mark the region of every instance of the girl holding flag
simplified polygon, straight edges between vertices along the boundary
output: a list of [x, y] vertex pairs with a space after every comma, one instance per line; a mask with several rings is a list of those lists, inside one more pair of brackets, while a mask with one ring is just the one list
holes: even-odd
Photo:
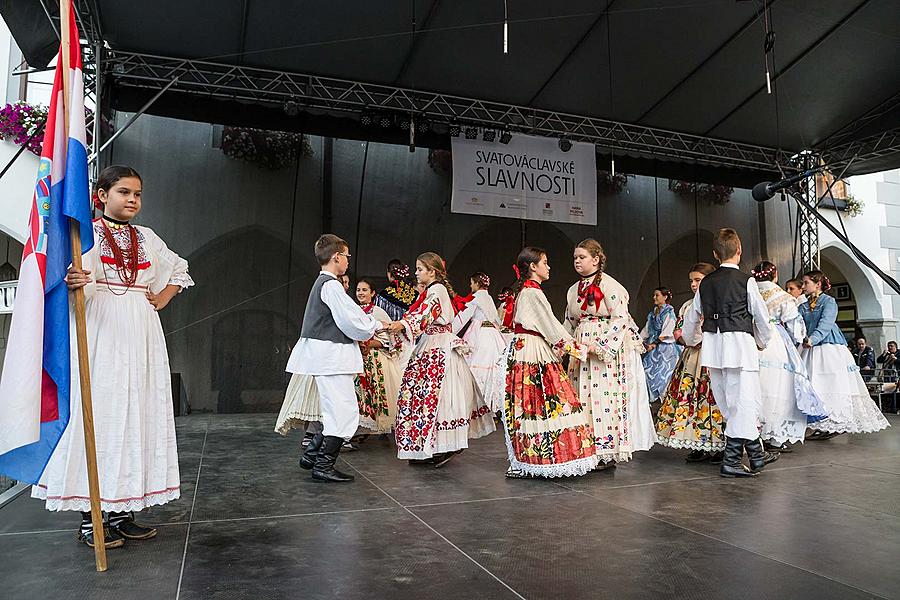
[[[181, 290], [193, 285], [186, 261], [167, 248], [166, 244], [149, 228], [130, 224], [141, 208], [142, 179], [131, 167], [111, 166], [101, 172], [95, 185], [95, 203], [104, 214], [93, 222], [94, 245], [84, 256], [83, 270], [69, 269], [65, 281], [70, 290], [84, 288], [85, 296], [101, 506], [107, 514], [105, 544], [108, 548], [122, 546], [126, 540], [141, 540], [155, 537], [157, 529], [135, 523], [133, 512], [172, 501], [181, 495], [168, 358], [165, 339], [158, 314]], [[72, 386], [69, 424], [31, 496], [45, 500], [48, 511], [81, 510], [83, 519], [77, 539], [94, 547], [79, 388]], [[72, 334], [72, 380], [78, 379], [75, 338]]]

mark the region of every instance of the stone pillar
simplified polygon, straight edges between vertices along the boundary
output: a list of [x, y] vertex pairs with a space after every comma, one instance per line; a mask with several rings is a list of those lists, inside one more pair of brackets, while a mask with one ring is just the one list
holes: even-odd
[[860, 329], [867, 342], [875, 351], [878, 356], [886, 347], [888, 341], [899, 341], [900, 335], [898, 335], [898, 323], [897, 319], [862, 319], [857, 322]]

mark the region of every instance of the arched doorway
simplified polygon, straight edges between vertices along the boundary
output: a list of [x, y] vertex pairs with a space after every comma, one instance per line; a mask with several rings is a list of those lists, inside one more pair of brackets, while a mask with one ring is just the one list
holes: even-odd
[[839, 243], [833, 241], [821, 249], [821, 268], [832, 282], [833, 288], [830, 293], [838, 300], [839, 311], [837, 322], [849, 341], [862, 334], [876, 350], [884, 347], [889, 338], [893, 340], [896, 335], [896, 326], [894, 321], [886, 311], [884, 304], [887, 300], [880, 291], [880, 282], [874, 279], [873, 275], [863, 270], [849, 251]]
[[714, 263], [711, 251], [713, 239], [713, 232], [701, 228], [679, 238], [665, 248], [645, 272], [638, 294], [631, 299], [631, 312], [638, 324], [643, 325], [651, 306], [651, 298], [653, 290], [660, 285], [668, 287], [673, 293], [672, 303], [676, 310], [691, 296], [688, 274], [690, 267], [701, 261]]

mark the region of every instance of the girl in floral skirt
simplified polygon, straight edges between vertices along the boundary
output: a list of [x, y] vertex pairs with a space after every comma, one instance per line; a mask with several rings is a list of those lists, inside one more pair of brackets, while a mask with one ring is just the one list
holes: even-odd
[[[685, 314], [694, 302], [693, 296], [680, 307], [674, 334], [677, 343], [685, 346], [669, 383], [657, 416], [657, 435], [660, 444], [674, 448], [688, 448], [692, 450], [686, 457], [687, 462], [698, 462], [709, 459], [715, 464], [720, 463], [725, 444], [722, 415], [715, 403], [710, 386], [708, 370], [700, 365], [700, 345], [686, 347], [681, 335], [681, 328]], [[691, 267], [689, 275], [691, 290], [695, 295], [704, 277], [714, 271], [715, 267], [708, 263], [697, 263]]]
[[[360, 427], [378, 434], [390, 432], [396, 419], [396, 412], [401, 373], [395, 359], [399, 348], [396, 337], [382, 329], [371, 340], [359, 343], [363, 356], [364, 372], [358, 379], [357, 395], [359, 403], [360, 417]], [[363, 311], [380, 321], [389, 322], [390, 318], [384, 310], [374, 304], [374, 287], [370, 279], [360, 278], [356, 288], [356, 297]]]
[[504, 422], [510, 465], [506, 477], [516, 478], [531, 476], [554, 477], [585, 475], [598, 465], [589, 408], [582, 405], [559, 359], [566, 355], [585, 361], [591, 347], [577, 343], [555, 317], [540, 285], [549, 278], [550, 271], [545, 250], [528, 246], [520, 252], [515, 265], [518, 291], [513, 312], [512, 324], [514, 332], [508, 355]]

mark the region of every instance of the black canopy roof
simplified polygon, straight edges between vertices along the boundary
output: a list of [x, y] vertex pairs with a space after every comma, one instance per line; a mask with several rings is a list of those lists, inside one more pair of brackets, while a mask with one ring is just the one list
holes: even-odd
[[[320, 0], [263, 0], [122, 2], [114, 0], [78, 1], [79, 12], [96, 15], [101, 35], [112, 49], [259, 67], [391, 85], [595, 117], [789, 150], [841, 144], [900, 127], [900, 3], [896, 0], [768, 0], [768, 16], [761, 0], [508, 0], [509, 53], [503, 54], [504, 0], [396, 0], [324, 2]], [[32, 66], [45, 63], [52, 54], [54, 34], [38, 0], [0, 1], [0, 9]], [[852, 164], [847, 173], [856, 174], [900, 166], [900, 152]], [[766, 93], [765, 20], [776, 34], [773, 52], [768, 55], [776, 93]], [[181, 102], [161, 103], [156, 110], [179, 116]], [[253, 106], [240, 106], [242, 116], [253, 115]]]

